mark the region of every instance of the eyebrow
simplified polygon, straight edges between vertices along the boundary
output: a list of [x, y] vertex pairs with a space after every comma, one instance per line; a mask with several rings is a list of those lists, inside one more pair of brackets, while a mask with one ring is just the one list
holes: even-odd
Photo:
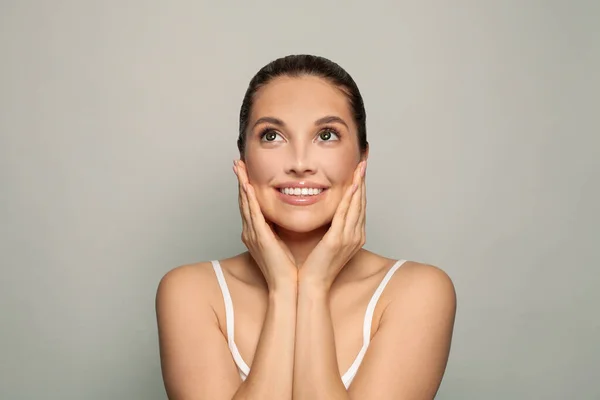
[[[319, 119], [315, 121], [315, 126], [331, 123], [338, 123], [344, 125], [349, 130], [348, 124], [341, 118], [337, 116], [331, 115], [330, 116], [326, 116]], [[260, 124], [265, 123], [269, 123], [281, 127], [285, 127], [285, 123], [281, 120], [277, 118], [273, 117], [261, 117], [253, 124], [253, 128]]]
[[320, 125], [332, 123], [338, 123], [344, 125], [348, 130], [349, 128], [346, 122], [341, 118], [337, 116], [326, 116], [315, 121], [315, 125]]

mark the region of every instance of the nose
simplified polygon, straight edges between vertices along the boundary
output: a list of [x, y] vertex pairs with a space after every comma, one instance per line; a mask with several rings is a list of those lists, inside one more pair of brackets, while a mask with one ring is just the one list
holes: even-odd
[[292, 175], [301, 176], [314, 174], [316, 171], [316, 166], [315, 159], [309, 149], [298, 146], [290, 146], [291, 151], [287, 158], [288, 158], [286, 166], [286, 173]]

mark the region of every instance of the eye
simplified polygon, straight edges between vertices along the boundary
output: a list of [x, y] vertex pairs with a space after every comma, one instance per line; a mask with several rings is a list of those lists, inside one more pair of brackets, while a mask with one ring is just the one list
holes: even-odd
[[[268, 142], [274, 142], [283, 140], [280, 135], [279, 133], [274, 130], [270, 129], [266, 129], [260, 136], [261, 141]], [[281, 139], [277, 140], [278, 136]]]
[[339, 140], [339, 135], [336, 130], [330, 128], [326, 128], [319, 133], [318, 137], [318, 141], [335, 141]]

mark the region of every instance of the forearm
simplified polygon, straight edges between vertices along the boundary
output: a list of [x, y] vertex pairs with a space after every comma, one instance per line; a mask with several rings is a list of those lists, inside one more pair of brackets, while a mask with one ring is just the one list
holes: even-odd
[[265, 319], [252, 364], [251, 371], [234, 396], [232, 400], [251, 399], [269, 400], [270, 399], [283, 400], [292, 398], [293, 369], [294, 357], [296, 313], [297, 305], [297, 287], [294, 282], [287, 287], [270, 292]]
[[293, 396], [294, 400], [349, 399], [348, 394], [340, 376], [337, 360], [333, 327], [329, 304], [329, 289], [316, 286], [306, 282], [300, 282], [298, 286], [298, 295], [294, 368]]

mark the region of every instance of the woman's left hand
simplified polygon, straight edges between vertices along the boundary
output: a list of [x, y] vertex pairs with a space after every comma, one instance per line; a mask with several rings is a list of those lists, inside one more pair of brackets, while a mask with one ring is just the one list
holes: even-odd
[[338, 274], [350, 259], [362, 248], [366, 240], [365, 226], [366, 194], [365, 179], [366, 161], [362, 161], [358, 165], [354, 173], [352, 186], [346, 191], [334, 215], [331, 226], [322, 239], [309, 255], [304, 263], [299, 267], [298, 276], [299, 283], [306, 282], [317, 285], [322, 289], [329, 290]]

